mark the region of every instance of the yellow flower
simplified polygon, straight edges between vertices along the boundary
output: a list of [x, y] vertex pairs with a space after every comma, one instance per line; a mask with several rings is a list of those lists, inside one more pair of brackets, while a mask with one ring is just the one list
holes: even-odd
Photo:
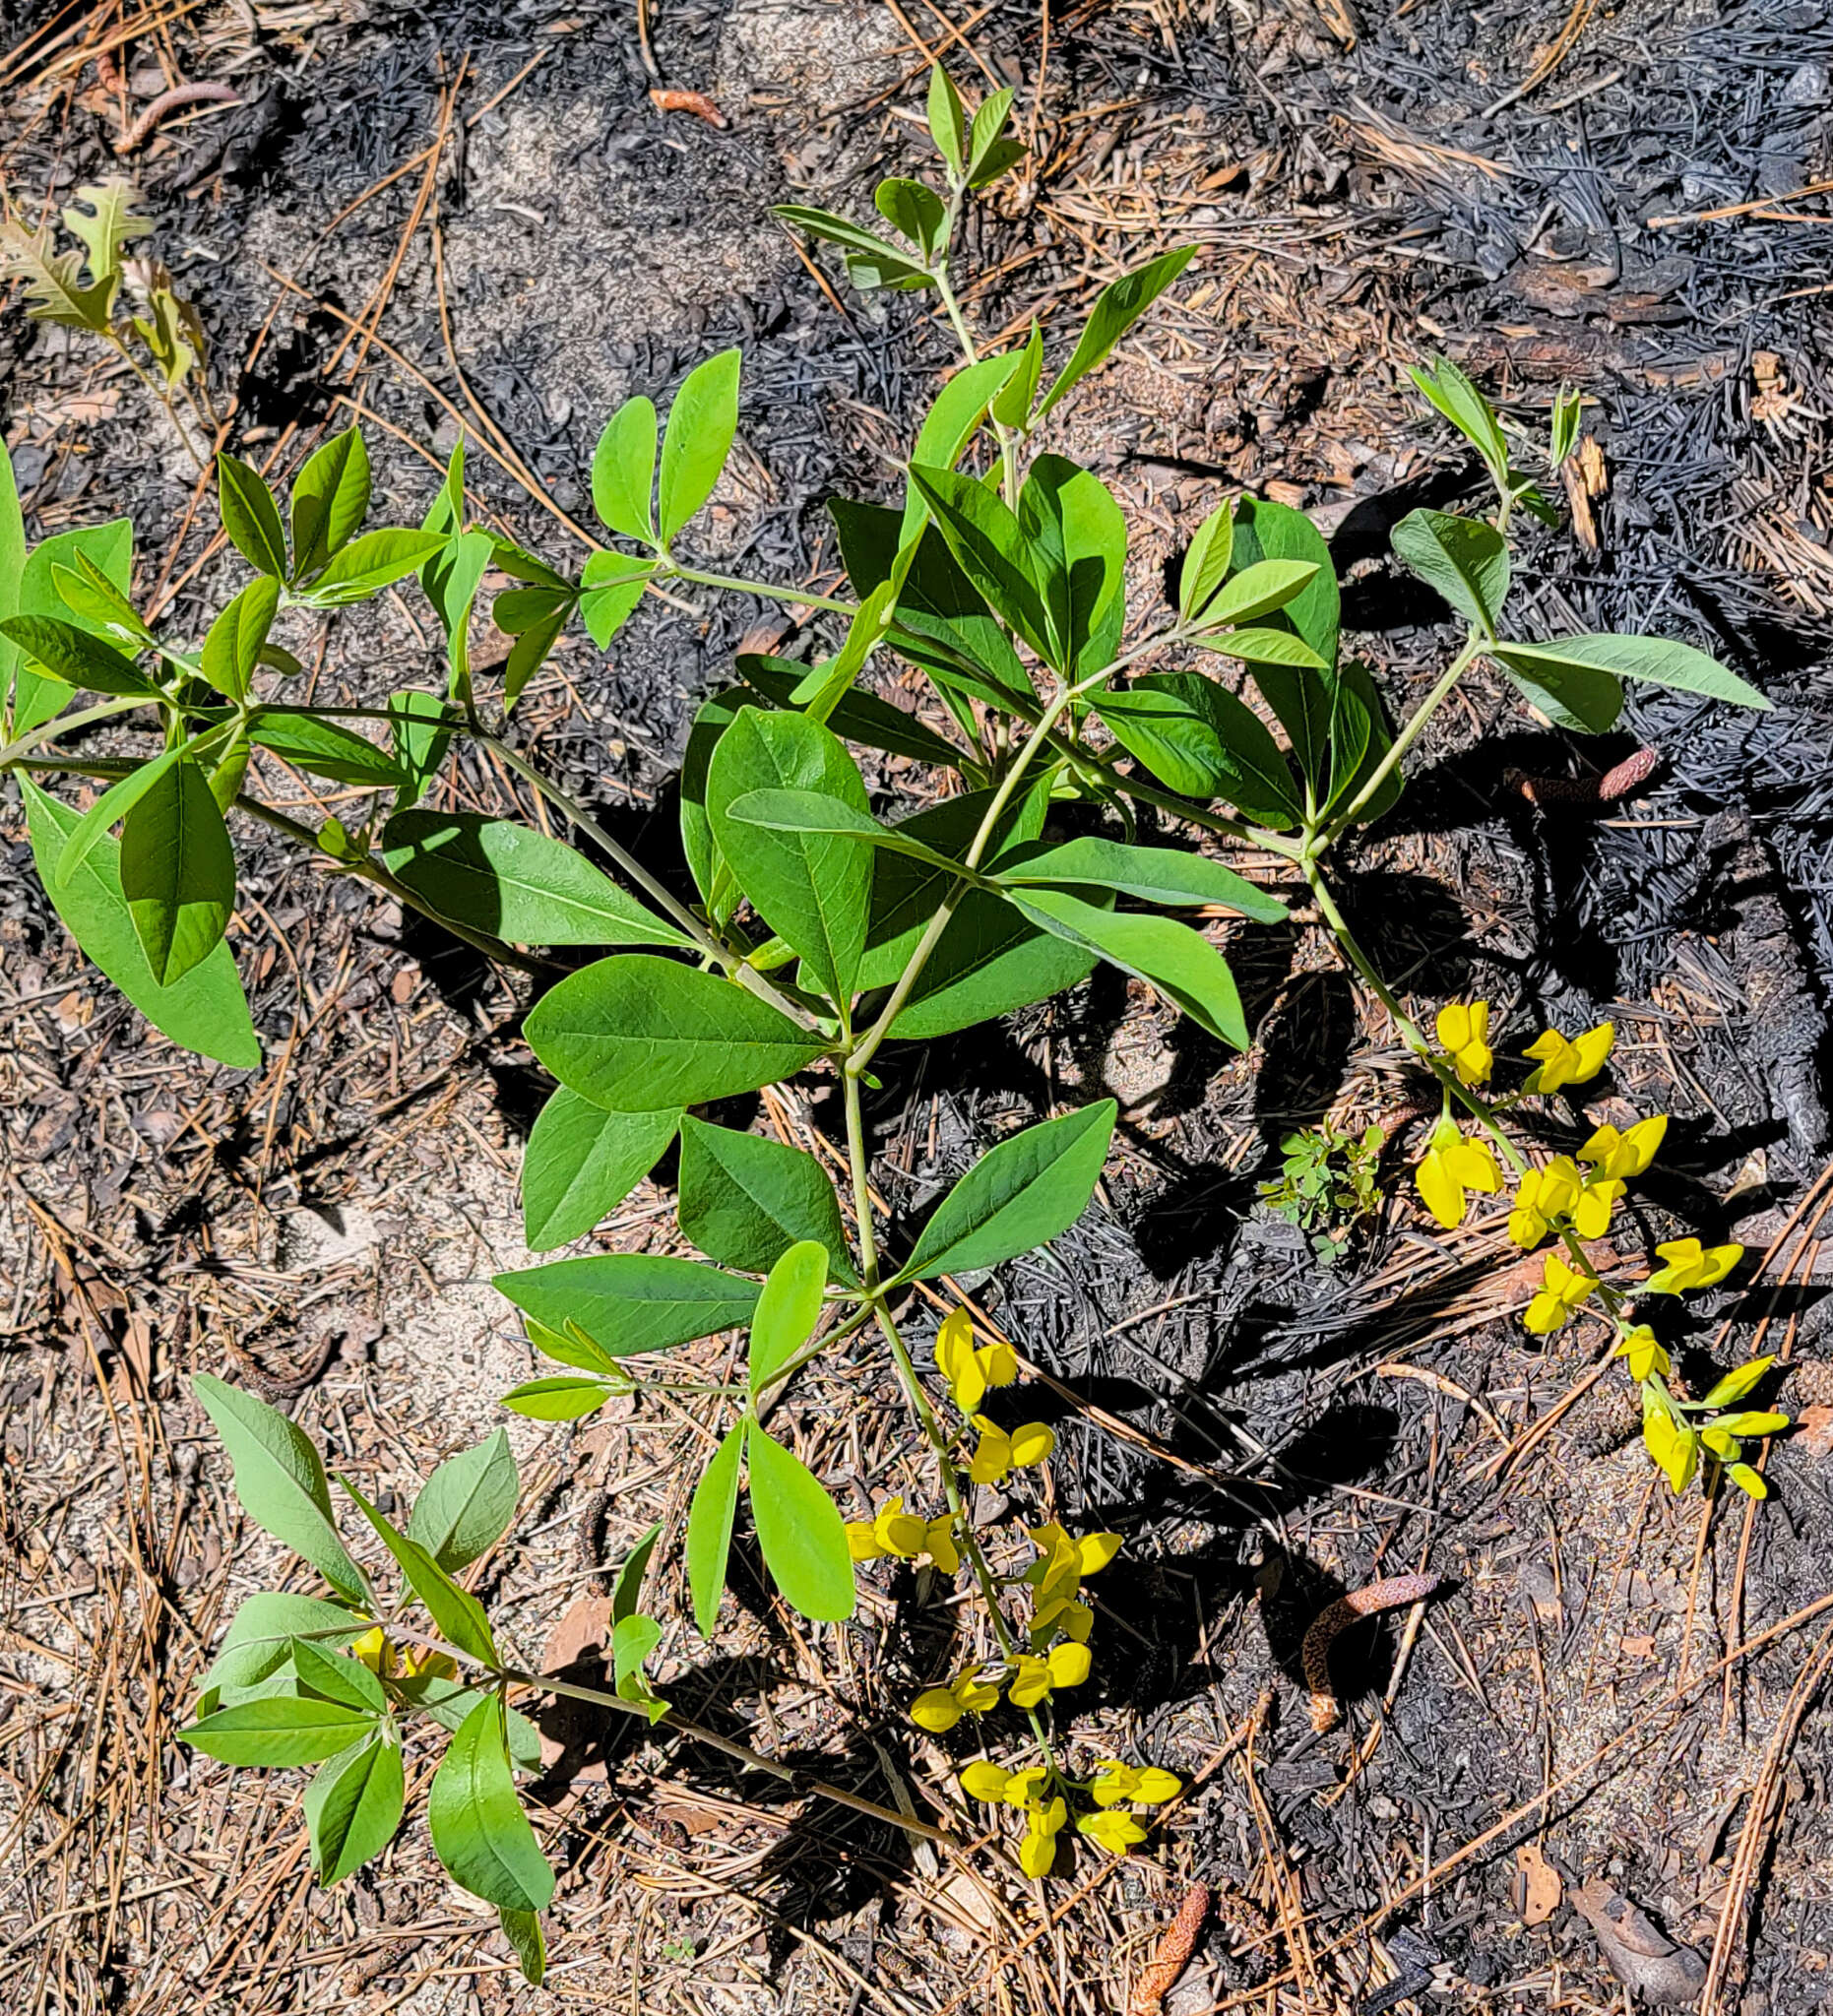
[[934, 1733], [946, 1733], [958, 1724], [964, 1714], [982, 1714], [995, 1705], [999, 1697], [998, 1685], [979, 1680], [979, 1665], [965, 1670], [946, 1686], [927, 1689], [917, 1696], [912, 1707], [912, 1719], [920, 1727]]
[[1052, 1776], [1047, 1765], [1035, 1765], [1010, 1775], [1002, 1796], [1006, 1804], [1022, 1811], [1029, 1811], [1038, 1804], [1040, 1792]]
[[1038, 1422], [1025, 1423], [1008, 1434], [985, 1417], [979, 1415], [972, 1418], [980, 1435], [968, 1471], [975, 1483], [991, 1484], [1001, 1481], [1013, 1468], [1039, 1467], [1048, 1460], [1056, 1444], [1052, 1428]]
[[380, 1625], [375, 1625], [352, 1642], [349, 1648], [350, 1656], [379, 1676], [394, 1670], [394, 1649]]
[[976, 1350], [972, 1320], [965, 1308], [957, 1308], [945, 1318], [937, 1333], [934, 1350], [936, 1363], [949, 1385], [956, 1405], [964, 1415], [973, 1415], [988, 1388], [1010, 1385], [1017, 1378], [1017, 1356], [1011, 1345], [1002, 1342]]
[[1032, 1650], [1036, 1651], [1054, 1636], [1061, 1635], [1079, 1643], [1086, 1643], [1092, 1629], [1094, 1614], [1089, 1606], [1071, 1598], [1059, 1598], [1045, 1605], [1041, 1605], [1035, 1613], [1031, 1629]]
[[1096, 1804], [1104, 1809], [1123, 1802], [1158, 1804], [1174, 1797], [1181, 1789], [1181, 1782], [1174, 1774], [1153, 1767], [1133, 1767], [1113, 1758], [1099, 1762], [1090, 1790]]
[[1525, 1327], [1535, 1335], [1549, 1335], [1561, 1329], [1571, 1315], [1590, 1295], [1598, 1284], [1595, 1276], [1574, 1270], [1555, 1254], [1548, 1253], [1544, 1265], [1543, 1286], [1534, 1297], [1524, 1319]]
[[1073, 1687], [1085, 1681], [1091, 1670], [1092, 1659], [1087, 1645], [1072, 1639], [1058, 1644], [1048, 1653], [1046, 1662], [1050, 1682], [1053, 1687]]
[[987, 1761], [980, 1761], [969, 1766], [960, 1775], [959, 1782], [968, 1796], [977, 1800], [996, 1803], [1004, 1800], [1011, 1775], [1001, 1768]]
[[1449, 1055], [1461, 1082], [1469, 1088], [1487, 1083], [1493, 1064], [1493, 1052], [1487, 1041], [1490, 1011], [1490, 1003], [1479, 1000], [1469, 1004], [1451, 1003], [1440, 1010], [1436, 1019], [1436, 1032], [1439, 1042]]
[[456, 1678], [458, 1671], [456, 1663], [450, 1655], [430, 1648], [404, 1648], [402, 1655], [402, 1675], [410, 1679], [423, 1677]]
[[1697, 1471], [1699, 1438], [1692, 1429], [1680, 1425], [1664, 1410], [1651, 1406], [1646, 1408], [1643, 1425], [1645, 1446], [1652, 1459], [1668, 1478], [1675, 1494], [1683, 1492]]
[[1077, 1829], [1116, 1856], [1125, 1856], [1130, 1848], [1148, 1839], [1148, 1830], [1129, 1814], [1110, 1809], [1082, 1815], [1077, 1822]]
[[1595, 1166], [1600, 1177], [1629, 1180], [1643, 1175], [1651, 1166], [1664, 1139], [1670, 1116], [1658, 1113], [1635, 1123], [1629, 1129], [1620, 1132], [1611, 1124], [1600, 1125], [1577, 1152], [1577, 1161]]
[[948, 1575], [958, 1574], [961, 1566], [960, 1555], [954, 1538], [954, 1520], [952, 1514], [942, 1514], [926, 1522], [924, 1549], [941, 1572]]
[[1539, 1068], [1530, 1075], [1523, 1090], [1531, 1094], [1549, 1094], [1571, 1084], [1585, 1083], [1596, 1076], [1610, 1056], [1614, 1043], [1614, 1025], [1603, 1022], [1572, 1040], [1549, 1029], [1525, 1050], [1526, 1055], [1539, 1061]]
[[1586, 1183], [1571, 1212], [1573, 1228], [1581, 1238], [1594, 1239], [1602, 1236], [1608, 1228], [1615, 1206], [1625, 1193], [1626, 1185], [1622, 1179], [1600, 1177]]
[[1099, 1532], [1080, 1537], [1075, 1543], [1079, 1573], [1084, 1576], [1096, 1573], [1104, 1568], [1117, 1555], [1123, 1544], [1122, 1536], [1108, 1532]]
[[[869, 1525], [861, 1522], [846, 1523], [850, 1553], [854, 1561], [867, 1561], [887, 1556], [913, 1558], [928, 1549], [930, 1527], [938, 1522], [928, 1522], [905, 1511], [902, 1494], [890, 1497]], [[940, 1523], [946, 1528], [949, 1522], [945, 1519]]]
[[1487, 1145], [1462, 1136], [1455, 1122], [1445, 1117], [1434, 1130], [1428, 1150], [1416, 1170], [1416, 1182], [1422, 1197], [1437, 1222], [1447, 1229], [1462, 1224], [1466, 1211], [1466, 1190], [1492, 1194], [1501, 1188], [1501, 1175]]
[[1029, 1810], [1027, 1831], [1019, 1846], [1019, 1859], [1022, 1870], [1029, 1876], [1040, 1877], [1048, 1872], [1054, 1858], [1055, 1837], [1067, 1818], [1066, 1803], [1059, 1795], [1046, 1804], [1034, 1801]]
[[1637, 1325], [1626, 1331], [1619, 1339], [1612, 1356], [1625, 1358], [1632, 1378], [1639, 1382], [1655, 1374], [1667, 1374], [1672, 1368], [1670, 1356], [1648, 1325]]
[[1037, 1706], [1048, 1697], [1051, 1687], [1049, 1669], [1044, 1658], [1020, 1654], [1016, 1662], [1015, 1672], [1008, 1689], [1008, 1698], [1016, 1707], [1029, 1708]]
[[1641, 1293], [1678, 1293], [1715, 1285], [1727, 1278], [1743, 1255], [1742, 1244], [1729, 1243], [1705, 1249], [1696, 1237], [1690, 1237], [1657, 1244], [1656, 1253], [1668, 1264], [1656, 1272], [1642, 1288]]

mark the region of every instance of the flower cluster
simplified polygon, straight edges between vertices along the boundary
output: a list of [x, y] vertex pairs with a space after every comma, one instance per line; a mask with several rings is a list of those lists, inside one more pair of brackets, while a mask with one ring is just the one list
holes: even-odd
[[1026, 1830], [1017, 1849], [1020, 1866], [1028, 1876], [1045, 1875], [1054, 1861], [1056, 1837], [1068, 1820], [1069, 1802], [1057, 1785], [1088, 1796], [1095, 1809], [1078, 1814], [1075, 1829], [1114, 1855], [1123, 1855], [1147, 1838], [1147, 1828], [1124, 1805], [1162, 1805], [1179, 1793], [1182, 1784], [1172, 1773], [1154, 1767], [1134, 1767], [1112, 1758], [1098, 1763], [1089, 1781], [1073, 1781], [1045, 1764], [1011, 1773], [988, 1761], [972, 1764], [960, 1775], [961, 1788], [975, 1800], [1011, 1807], [1026, 1816]]
[[902, 1494], [889, 1497], [871, 1522], [848, 1522], [846, 1528], [850, 1553], [854, 1562], [888, 1557], [912, 1559], [926, 1553], [942, 1572], [951, 1576], [959, 1572], [961, 1561], [954, 1538], [954, 1516], [948, 1512], [926, 1520], [905, 1510]]
[[[1630, 1183], [1648, 1172], [1665, 1139], [1670, 1116], [1656, 1113], [1623, 1128], [1600, 1124], [1577, 1150], [1526, 1168], [1495, 1127], [1495, 1116], [1515, 1096], [1496, 1102], [1468, 1096], [1491, 1076], [1488, 1002], [1445, 1006], [1435, 1020], [1447, 1104], [1414, 1175], [1422, 1197], [1437, 1223], [1450, 1229], [1464, 1222], [1470, 1193], [1493, 1194], [1502, 1188], [1502, 1174], [1488, 1143], [1465, 1135], [1450, 1113], [1452, 1076], [1519, 1170], [1507, 1224], [1508, 1238], [1528, 1252], [1551, 1236], [1561, 1243], [1544, 1257], [1541, 1280], [1522, 1320], [1537, 1337], [1556, 1334], [1595, 1296], [1617, 1334], [1613, 1352], [1642, 1391], [1644, 1446], [1677, 1492], [1685, 1488], [1707, 1457], [1738, 1486], [1754, 1497], [1766, 1495], [1761, 1473], [1743, 1460], [1744, 1440], [1771, 1434], [1788, 1424], [1788, 1416], [1763, 1411], [1731, 1411], [1758, 1382], [1773, 1360], [1756, 1358], [1719, 1381], [1702, 1401], [1687, 1400], [1671, 1388], [1672, 1358], [1650, 1324], [1632, 1320], [1629, 1295], [1605, 1282], [1580, 1242], [1602, 1238]], [[1614, 1026], [1603, 1022], [1574, 1039], [1547, 1030], [1524, 1053], [1535, 1064], [1518, 1097], [1549, 1095], [1596, 1078], [1614, 1048]], [[1656, 1245], [1660, 1265], [1635, 1295], [1675, 1295], [1715, 1286], [1729, 1278], [1743, 1254], [1736, 1242], [1707, 1247], [1689, 1235]]]

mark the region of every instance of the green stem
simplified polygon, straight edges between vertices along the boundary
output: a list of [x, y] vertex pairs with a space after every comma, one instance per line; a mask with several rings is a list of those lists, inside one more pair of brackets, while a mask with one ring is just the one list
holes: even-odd
[[820, 595], [807, 590], [721, 575], [670, 562], [673, 577], [700, 586], [733, 592], [793, 605], [811, 607], [849, 616], [857, 615], [858, 603]]
[[494, 755], [566, 817], [573, 826], [586, 835], [692, 940], [697, 948], [749, 990], [803, 1028], [814, 1028], [813, 1018], [717, 936], [570, 795], [511, 746], [485, 731], [471, 729], [474, 741]]
[[71, 714], [58, 716], [0, 747], [0, 769], [9, 768], [32, 751], [76, 728], [156, 703], [160, 696], [150, 694], [143, 696], [118, 696]]

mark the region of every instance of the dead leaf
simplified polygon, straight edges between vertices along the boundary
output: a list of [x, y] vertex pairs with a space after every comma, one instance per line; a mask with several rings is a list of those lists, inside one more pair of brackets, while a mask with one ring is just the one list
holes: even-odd
[[649, 94], [653, 102], [661, 112], [683, 111], [692, 113], [718, 129], [726, 129], [729, 123], [713, 99], [698, 92], [667, 89], [653, 89]]
[[1563, 1884], [1557, 1871], [1546, 1858], [1538, 1845], [1526, 1844], [1516, 1849], [1515, 1907], [1524, 1923], [1531, 1926], [1546, 1922], [1558, 1909], [1563, 1897]]
[[1817, 1404], [1802, 1408], [1797, 1418], [1797, 1431], [1792, 1440], [1794, 1447], [1816, 1459], [1824, 1459], [1833, 1455], [1833, 1406]]
[[1675, 1943], [1634, 1904], [1604, 1879], [1593, 1879], [1570, 1892], [1570, 1902], [1591, 1926], [1609, 1967], [1631, 1991], [1659, 2004], [1676, 2007], [1695, 2005], [1707, 1976], [1707, 1963], [1695, 1949]]

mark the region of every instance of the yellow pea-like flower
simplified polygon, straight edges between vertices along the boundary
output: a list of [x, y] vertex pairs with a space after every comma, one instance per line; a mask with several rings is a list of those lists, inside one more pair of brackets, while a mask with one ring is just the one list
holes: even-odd
[[905, 1511], [902, 1494], [890, 1498], [875, 1517], [873, 1524], [874, 1535], [886, 1553], [910, 1559], [924, 1550], [927, 1534], [926, 1521]]
[[1148, 1830], [1129, 1814], [1111, 1808], [1079, 1816], [1076, 1829], [1115, 1856], [1124, 1856], [1134, 1847], [1148, 1838]]
[[1535, 1335], [1550, 1335], [1563, 1327], [1575, 1309], [1587, 1299], [1598, 1285], [1596, 1277], [1572, 1268], [1556, 1254], [1549, 1252], [1544, 1263], [1543, 1286], [1534, 1297], [1524, 1318], [1525, 1327]]
[[1670, 1355], [1648, 1325], [1636, 1325], [1622, 1334], [1612, 1355], [1625, 1359], [1631, 1377], [1639, 1382], [1653, 1375], [1668, 1373], [1672, 1368]]
[[1039, 1877], [1047, 1873], [1054, 1860], [1056, 1835], [1067, 1818], [1066, 1802], [1058, 1796], [1045, 1804], [1034, 1803], [1029, 1814], [1027, 1831], [1019, 1846], [1020, 1866], [1028, 1876]]
[[1651, 1166], [1669, 1125], [1669, 1114], [1647, 1116], [1622, 1132], [1608, 1123], [1597, 1128], [1577, 1153], [1577, 1161], [1594, 1166], [1600, 1177], [1628, 1180], [1641, 1176]]
[[870, 1522], [847, 1521], [845, 1527], [850, 1556], [855, 1563], [867, 1562], [883, 1557], [884, 1550], [878, 1543], [873, 1526]]
[[1060, 1635], [1085, 1644], [1092, 1630], [1094, 1614], [1089, 1606], [1071, 1598], [1063, 1598], [1039, 1607], [1034, 1616], [1031, 1633], [1032, 1647], [1036, 1650], [1054, 1636]]
[[1667, 1413], [1651, 1406], [1645, 1414], [1643, 1428], [1645, 1446], [1652, 1459], [1668, 1478], [1675, 1493], [1683, 1492], [1697, 1471], [1699, 1438], [1692, 1429], [1678, 1426]]
[[1007, 1691], [1008, 1699], [1018, 1708], [1036, 1707], [1048, 1697], [1052, 1685], [1050, 1670], [1043, 1658], [1021, 1654], [1016, 1661], [1015, 1670]]
[[1133, 1767], [1113, 1758], [1098, 1764], [1090, 1789], [1096, 1805], [1105, 1808], [1125, 1802], [1159, 1804], [1170, 1799], [1181, 1790], [1181, 1782], [1175, 1775], [1155, 1767]]
[[1051, 1649], [1046, 1661], [1049, 1682], [1052, 1687], [1071, 1687], [1079, 1685], [1087, 1679], [1092, 1667], [1092, 1657], [1086, 1644], [1069, 1639]]
[[1038, 1467], [1048, 1461], [1054, 1450], [1055, 1438], [1053, 1430], [1047, 1424], [1033, 1422], [1021, 1425], [1010, 1435], [1010, 1453], [1013, 1466], [1019, 1468]]
[[1657, 1255], [1667, 1264], [1655, 1273], [1641, 1289], [1641, 1293], [1676, 1293], [1711, 1287], [1726, 1279], [1741, 1259], [1744, 1248], [1736, 1242], [1705, 1249], [1696, 1236], [1657, 1244]]
[[1006, 1804], [1020, 1810], [1029, 1810], [1038, 1804], [1041, 1793], [1051, 1777], [1049, 1766], [1035, 1765], [1009, 1775], [1003, 1795]]
[[1487, 1083], [1493, 1066], [1493, 1052], [1487, 1041], [1491, 1004], [1482, 1000], [1467, 1004], [1451, 1003], [1440, 1010], [1436, 1019], [1436, 1033], [1440, 1044], [1449, 1055], [1460, 1081], [1469, 1088]]
[[1112, 1561], [1123, 1545], [1122, 1536], [1107, 1532], [1099, 1532], [1080, 1537], [1075, 1543], [1076, 1556], [1080, 1574], [1085, 1576], [1099, 1572]]
[[1581, 1238], [1590, 1239], [1601, 1237], [1608, 1228], [1615, 1206], [1625, 1193], [1626, 1185], [1620, 1178], [1599, 1178], [1585, 1185], [1571, 1211], [1573, 1228]]
[[954, 1520], [952, 1514], [942, 1514], [926, 1522], [924, 1549], [941, 1572], [948, 1575], [959, 1574], [962, 1560], [954, 1537]]
[[1426, 1153], [1415, 1170], [1415, 1180], [1421, 1196], [1439, 1225], [1449, 1230], [1462, 1224], [1467, 1208], [1466, 1191], [1493, 1194], [1501, 1188], [1501, 1173], [1487, 1145], [1462, 1136], [1455, 1122], [1446, 1117], [1435, 1128]]
[[381, 1626], [375, 1625], [354, 1640], [349, 1647], [350, 1656], [379, 1676], [393, 1670], [394, 1649]]
[[1603, 1022], [1573, 1040], [1554, 1031], [1547, 1031], [1526, 1049], [1525, 1055], [1537, 1060], [1539, 1068], [1528, 1077], [1524, 1090], [1534, 1094], [1549, 1094], [1569, 1085], [1587, 1082], [1598, 1074], [1613, 1049], [1614, 1025]]
[[979, 1349], [975, 1348], [973, 1323], [965, 1307], [951, 1311], [938, 1329], [934, 1350], [936, 1364], [949, 1384], [952, 1397], [963, 1414], [973, 1416], [987, 1390], [1013, 1384], [1019, 1371], [1014, 1348], [1004, 1340]]
[[968, 1796], [977, 1800], [995, 1803], [1003, 1801], [1011, 1777], [1004, 1769], [987, 1761], [980, 1761], [969, 1766], [960, 1774], [959, 1782]]
[[1012, 1442], [1005, 1432], [983, 1416], [974, 1416], [974, 1422], [979, 1431], [979, 1439], [969, 1466], [969, 1474], [974, 1483], [987, 1485], [998, 1483], [1009, 1474], [1014, 1461]]
[[911, 1707], [912, 1720], [919, 1727], [933, 1733], [947, 1733], [961, 1721], [964, 1710], [951, 1688], [930, 1688], [919, 1693]]

